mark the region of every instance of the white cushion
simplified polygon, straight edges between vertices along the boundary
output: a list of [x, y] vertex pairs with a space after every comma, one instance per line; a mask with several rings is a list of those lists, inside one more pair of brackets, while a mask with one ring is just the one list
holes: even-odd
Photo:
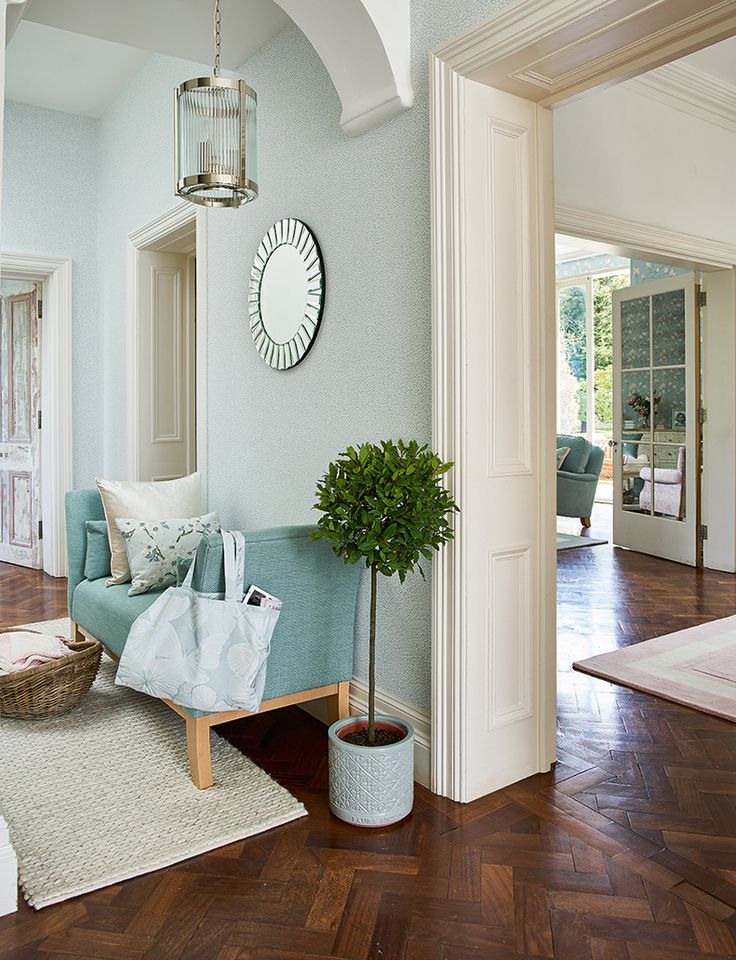
[[202, 512], [202, 494], [200, 473], [196, 472], [180, 479], [161, 481], [114, 481], [97, 478], [96, 483], [101, 496], [107, 524], [111, 551], [111, 577], [107, 585], [128, 582], [131, 578], [124, 541], [114, 521], [119, 518], [134, 518], [140, 520], [153, 520], [200, 516]]

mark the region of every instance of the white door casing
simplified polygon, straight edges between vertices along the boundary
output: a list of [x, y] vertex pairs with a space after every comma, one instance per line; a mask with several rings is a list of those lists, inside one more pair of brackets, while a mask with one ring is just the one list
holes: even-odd
[[138, 328], [137, 332], [138, 368], [138, 480], [168, 480], [186, 475], [196, 470], [196, 432], [192, 412], [195, 408], [194, 313], [190, 290], [190, 258], [184, 254], [142, 250], [138, 253]]
[[[476, 479], [468, 474], [471, 462], [467, 449], [485, 441], [467, 427], [470, 418], [464, 362], [476, 353], [479, 328], [466, 322], [471, 252], [464, 228], [465, 198], [479, 190], [467, 177], [486, 173], [463, 159], [468, 118], [463, 97], [463, 78], [468, 78], [549, 107], [599, 86], [628, 79], [736, 33], [736, 0], [655, 0], [634, 7], [624, 0], [548, 0], [519, 0], [434, 51], [431, 58], [433, 298], [433, 442], [443, 457], [457, 463], [448, 480], [460, 502]], [[527, 541], [520, 537], [508, 550], [529, 543], [537, 564], [537, 594], [531, 596], [530, 617], [553, 637], [555, 618], [554, 528], [555, 501], [554, 419], [555, 403], [553, 169], [550, 114], [537, 114], [537, 162], [529, 167], [526, 193], [536, 204], [536, 222], [522, 202], [509, 216], [512, 237], [530, 229], [530, 246], [537, 255], [534, 271], [518, 278], [521, 291], [532, 305], [530, 332], [538, 333], [537, 356], [530, 356], [529, 374], [537, 383], [539, 407], [530, 440], [540, 504], [539, 522]], [[480, 724], [487, 704], [468, 704], [469, 670], [478, 663], [483, 636], [467, 630], [469, 610], [478, 623], [480, 608], [487, 609], [487, 598], [468, 590], [466, 562], [473, 551], [464, 541], [475, 535], [473, 518], [461, 514], [456, 523], [456, 541], [438, 554], [433, 569], [432, 789], [459, 800], [471, 799], [468, 785], [483, 779], [468, 724]], [[537, 722], [536, 734], [528, 730], [539, 750], [539, 770], [545, 769], [554, 758], [555, 725], [554, 642], [537, 648], [542, 661], [531, 665], [539, 682], [529, 679]], [[494, 195], [516, 194], [520, 171], [510, 166], [494, 170]], [[482, 280], [491, 288], [508, 283], [488, 260]], [[491, 550], [501, 549], [496, 538], [488, 543]], [[520, 520], [519, 531], [530, 529]]]
[[39, 415], [40, 407], [40, 322], [38, 318], [38, 289], [34, 283], [18, 285], [24, 292], [14, 292], [0, 297], [0, 409], [0, 560], [37, 569], [41, 564], [41, 546], [39, 526], [41, 514], [41, 451]]
[[[187, 291], [189, 298], [189, 321], [192, 325], [190, 343], [190, 367], [194, 368], [194, 386], [190, 393], [189, 424], [193, 424], [194, 462], [206, 488], [207, 410], [206, 322], [207, 318], [207, 235], [205, 210], [183, 201], [128, 236], [128, 274], [127, 295], [128, 311], [126, 392], [127, 396], [128, 446], [128, 478], [143, 479], [139, 464], [141, 410], [139, 385], [141, 379], [138, 326], [140, 279], [139, 261], [142, 255], [157, 249], [163, 251], [180, 248], [183, 235], [190, 237], [190, 253], [184, 256], [188, 263]], [[196, 258], [191, 252], [196, 249]]]
[[[613, 541], [617, 545], [694, 566], [697, 556], [696, 437], [696, 419], [699, 405], [696, 387], [700, 379], [696, 369], [696, 290], [694, 273], [637, 285], [613, 292], [613, 424], [614, 456]], [[685, 447], [685, 506], [683, 519], [665, 518], [659, 502], [660, 492], [673, 486], [656, 484], [657, 477], [676, 467], [679, 447]], [[674, 338], [678, 350], [684, 347], [682, 363], [656, 356], [663, 348], [663, 330], [658, 319], [658, 306], [665, 297], [679, 297], [685, 330]], [[636, 390], [645, 397], [660, 396], [663, 401], [662, 410], [654, 410], [653, 424], [637, 415], [627, 402]], [[682, 392], [685, 399], [676, 403], [687, 415], [684, 431], [673, 429], [672, 414], [667, 412], [667, 422], [661, 419], [675, 396], [680, 397]], [[643, 512], [637, 501], [647, 495], [647, 512]], [[647, 483], [637, 476], [643, 466]], [[627, 490], [629, 503], [624, 501], [624, 486]], [[643, 331], [644, 341], [635, 336]], [[628, 452], [623, 448], [628, 436]]]
[[542, 302], [543, 278], [552, 270], [544, 255], [545, 241], [553, 231], [551, 181], [545, 191], [537, 188], [540, 167], [551, 162], [551, 112], [530, 102], [457, 76], [451, 78], [450, 107], [464, 118], [454, 174], [458, 191], [452, 243], [462, 262], [461, 284], [452, 291], [457, 320], [451, 342], [435, 343], [435, 355], [441, 352], [461, 397], [463, 432], [455, 433], [449, 423], [434, 436], [440, 451], [455, 460], [459, 482], [454, 489], [462, 511], [456, 521], [457, 545], [439, 556], [436, 571], [445, 563], [452, 566], [454, 584], [434, 618], [452, 616], [464, 656], [458, 661], [438, 644], [434, 668], [453, 677], [452, 697], [433, 702], [433, 731], [452, 720], [457, 742], [443, 751], [441, 735], [433, 734], [433, 783], [436, 790], [465, 802], [549, 767], [554, 758], [554, 722], [551, 733], [547, 721], [554, 712], [555, 648], [554, 581], [554, 509], [548, 477], [554, 454], [554, 353], [551, 378], [539, 378], [533, 371], [546, 368], [554, 347], [554, 326], [546, 328], [547, 315], [554, 315], [553, 284], [547, 288], [553, 302]]
[[703, 335], [703, 404], [706, 414], [703, 432], [702, 520], [707, 529], [707, 537], [703, 543], [703, 563], [706, 568], [736, 573], [736, 435], [734, 431], [736, 416], [736, 271], [732, 268], [702, 274], [702, 285], [707, 297], [707, 303], [702, 313]]

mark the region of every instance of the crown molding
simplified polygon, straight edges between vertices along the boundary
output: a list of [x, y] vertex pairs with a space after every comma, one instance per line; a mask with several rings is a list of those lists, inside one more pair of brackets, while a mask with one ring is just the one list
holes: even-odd
[[641, 95], [705, 122], [736, 133], [736, 86], [685, 63], [673, 62], [627, 82], [627, 88]]
[[732, 0], [681, 0], [677, 17], [671, 15], [671, 0], [650, 0], [632, 12], [630, 3], [619, 0], [553, 0], [540, 4], [538, 0], [518, 0], [489, 19], [433, 51], [433, 55], [461, 75], [550, 107], [576, 97], [589, 89], [636, 76], [655, 66], [684, 56], [736, 33], [736, 2]]
[[699, 237], [590, 211], [559, 205], [555, 205], [555, 228], [556, 232], [622, 247], [637, 256], [649, 255], [679, 260], [702, 267], [714, 269], [730, 269], [736, 266], [736, 245]]

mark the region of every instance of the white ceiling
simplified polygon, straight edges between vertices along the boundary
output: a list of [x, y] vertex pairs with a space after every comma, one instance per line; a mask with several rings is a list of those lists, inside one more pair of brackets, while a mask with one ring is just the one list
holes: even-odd
[[609, 252], [608, 248], [603, 244], [581, 238], [574, 237], [562, 234], [555, 234], [555, 258], [557, 263], [585, 258]]
[[[6, 56], [6, 98], [64, 111], [99, 116], [145, 61], [148, 52], [157, 52], [204, 64], [212, 63], [212, 24], [213, 0], [29, 0], [24, 5], [8, 7], [9, 44]], [[290, 22], [289, 18], [273, 0], [222, 0], [222, 67], [235, 70]], [[685, 63], [736, 87], [736, 38], [732, 38], [684, 58]], [[23, 15], [17, 29], [13, 29], [19, 14]]]
[[6, 78], [5, 95], [8, 100], [37, 105], [56, 110], [97, 117], [104, 112], [117, 94], [151, 55], [148, 51], [57, 29], [33, 22], [21, 21], [6, 53]]
[[[24, 19], [106, 40], [202, 63], [213, 63], [213, 0], [29, 0], [22, 15]], [[283, 10], [270, 0], [221, 0], [222, 28], [222, 67], [236, 69], [285, 26], [290, 22]]]
[[683, 58], [681, 62], [696, 68], [729, 84], [736, 87], [736, 37], [733, 37]]
[[[30, 0], [22, 8], [22, 20], [12, 31], [19, 7], [9, 7], [8, 24], [11, 37], [6, 54], [6, 98], [60, 110], [99, 117], [152, 51], [207, 65], [213, 61], [213, 0]], [[221, 0], [222, 26], [222, 68], [236, 69], [291, 21], [272, 0]]]

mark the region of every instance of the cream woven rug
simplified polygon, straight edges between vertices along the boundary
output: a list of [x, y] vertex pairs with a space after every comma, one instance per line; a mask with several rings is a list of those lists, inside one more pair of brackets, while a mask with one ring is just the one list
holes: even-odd
[[[306, 815], [304, 806], [239, 751], [213, 733], [212, 752], [215, 785], [207, 791], [197, 790], [189, 779], [184, 721], [161, 702], [113, 684], [115, 666], [105, 656], [92, 690], [72, 712], [48, 720], [23, 721], [0, 717], [0, 801], [18, 859], [21, 886], [28, 902], [37, 909], [175, 863]], [[69, 635], [68, 619], [29, 625], [45, 632]]]

